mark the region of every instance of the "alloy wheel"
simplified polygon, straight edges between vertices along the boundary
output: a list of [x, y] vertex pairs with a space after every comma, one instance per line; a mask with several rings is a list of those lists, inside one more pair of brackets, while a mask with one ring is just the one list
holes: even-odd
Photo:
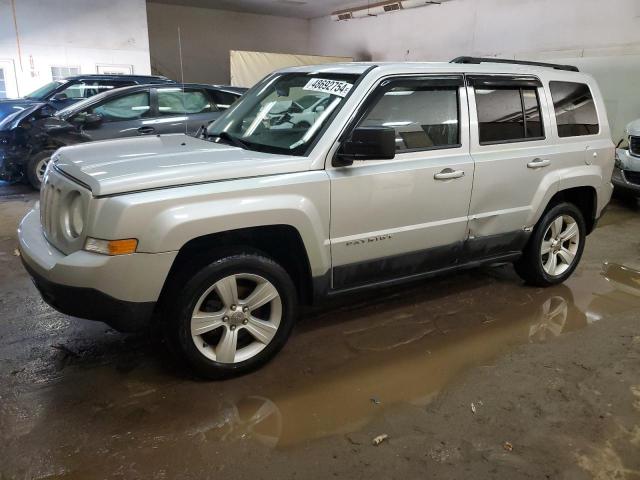
[[42, 183], [44, 178], [44, 175], [46, 171], [46, 169], [50, 160], [50, 157], [46, 157], [41, 159], [37, 162], [35, 169], [36, 177], [40, 183]]
[[569, 215], [564, 214], [555, 218], [549, 225], [543, 237], [540, 250], [540, 257], [544, 271], [551, 276], [560, 276], [572, 266], [576, 257], [580, 243], [580, 232], [577, 221]]
[[216, 362], [230, 364], [242, 362], [256, 356], [270, 343], [277, 333], [282, 317], [282, 302], [279, 292], [273, 284], [262, 276], [252, 274], [242, 273], [227, 276], [217, 281], [204, 292], [198, 300], [192, 313], [191, 322], [191, 335], [196, 348], [207, 358]]

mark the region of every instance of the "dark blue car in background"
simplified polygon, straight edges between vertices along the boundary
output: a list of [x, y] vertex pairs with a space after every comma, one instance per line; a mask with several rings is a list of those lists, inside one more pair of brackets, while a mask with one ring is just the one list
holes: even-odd
[[120, 75], [88, 74], [69, 77], [62, 80], [50, 82], [22, 98], [18, 99], [0, 99], [0, 121], [9, 115], [38, 103], [48, 103], [54, 111], [62, 109], [77, 102], [108, 90], [133, 85], [146, 84], [175, 83], [174, 81], [162, 76], [140, 75]]
[[245, 88], [215, 85], [163, 83], [138, 85], [109, 90], [57, 111], [48, 103], [35, 103], [0, 120], [0, 180], [9, 181], [27, 180], [34, 188], [39, 188], [47, 165], [53, 153], [60, 147], [86, 142], [136, 136], [177, 133], [195, 134], [203, 126], [213, 121], [245, 92]]

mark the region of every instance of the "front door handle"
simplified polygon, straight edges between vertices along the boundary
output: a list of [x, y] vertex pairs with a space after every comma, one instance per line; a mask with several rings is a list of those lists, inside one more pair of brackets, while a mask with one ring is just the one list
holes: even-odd
[[542, 168], [550, 165], [551, 164], [550, 160], [546, 159], [536, 158], [535, 159], [527, 163], [527, 167], [533, 169]]
[[137, 129], [138, 133], [142, 134], [143, 135], [152, 134], [156, 131], [154, 127], [148, 126], [144, 126]]
[[450, 168], [444, 168], [441, 172], [434, 174], [434, 180], [444, 180], [455, 179], [463, 177], [466, 173], [462, 170], [454, 170]]

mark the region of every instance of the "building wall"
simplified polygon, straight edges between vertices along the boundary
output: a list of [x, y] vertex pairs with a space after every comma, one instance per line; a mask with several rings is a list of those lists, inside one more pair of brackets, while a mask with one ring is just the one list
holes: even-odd
[[283, 53], [309, 54], [309, 20], [279, 17], [155, 3], [148, 3], [148, 20], [151, 51], [151, 62], [154, 72], [174, 78], [180, 79], [180, 61], [178, 45], [178, 28], [180, 26], [184, 75], [184, 81], [228, 84], [230, 80], [230, 50], [242, 50]]
[[336, 22], [328, 16], [310, 21], [310, 47], [315, 53], [352, 56], [356, 59], [379, 61], [447, 61], [460, 55], [489, 56], [527, 59], [556, 60], [575, 64], [598, 79], [606, 102], [615, 140], [620, 137], [625, 124], [632, 119], [640, 117], [640, 96], [638, 90], [640, 75], [640, 0], [498, 0], [454, 0], [450, 2], [365, 18]]
[[[51, 80], [51, 66], [71, 66], [80, 68], [81, 73], [97, 73], [97, 65], [115, 65], [130, 66], [135, 74], [150, 74], [149, 46], [145, 0], [14, 0], [18, 35], [15, 29], [12, 0], [0, 0], [0, 67], [6, 70], [8, 92], [13, 96], [26, 94]], [[21, 55], [17, 54], [19, 42]]]

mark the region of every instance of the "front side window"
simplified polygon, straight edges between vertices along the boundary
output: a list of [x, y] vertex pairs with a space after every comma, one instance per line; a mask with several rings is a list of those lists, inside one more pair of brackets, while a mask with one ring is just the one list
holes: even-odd
[[205, 92], [199, 89], [187, 88], [184, 89], [175, 87], [170, 88], [162, 88], [157, 90], [158, 96], [158, 108], [160, 116], [165, 116], [191, 114], [205, 113], [217, 110], [208, 97]]
[[549, 84], [554, 105], [559, 137], [567, 137], [589, 135], [599, 133], [599, 125], [597, 113], [592, 95], [588, 85], [579, 83], [553, 81]]
[[[268, 77], [249, 91], [208, 128], [207, 137], [217, 142], [225, 142], [244, 148], [291, 155], [304, 155], [349, 93], [358, 77], [357, 75], [318, 72], [320, 73], [282, 73]], [[309, 95], [314, 95], [320, 101], [324, 101], [325, 108], [310, 109], [305, 108], [298, 102]]]
[[105, 122], [112, 122], [133, 120], [150, 116], [150, 106], [149, 93], [145, 91], [143, 92], [138, 92], [116, 98], [97, 105], [82, 112], [79, 115], [91, 113], [100, 115]]
[[372, 107], [366, 114], [358, 126], [369, 127], [386, 127], [393, 128], [396, 133], [396, 152], [423, 150], [434, 148], [456, 147], [460, 144], [459, 127], [458, 86], [437, 86], [428, 81], [410, 81], [394, 81], [381, 89]]
[[506, 87], [486, 88], [475, 88], [476, 106], [477, 110], [479, 131], [479, 140], [481, 144], [504, 143], [518, 141], [542, 139], [544, 134], [541, 119], [539, 100], [536, 87]]

